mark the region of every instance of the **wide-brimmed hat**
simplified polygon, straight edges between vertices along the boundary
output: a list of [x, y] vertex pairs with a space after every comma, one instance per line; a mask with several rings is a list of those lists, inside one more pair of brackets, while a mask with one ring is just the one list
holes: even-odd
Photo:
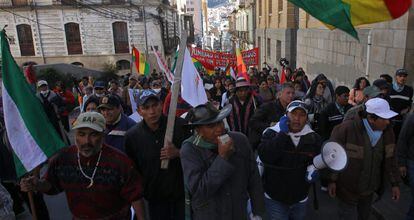
[[204, 125], [216, 123], [222, 120], [228, 116], [231, 112], [232, 110], [232, 106], [231, 104], [227, 104], [223, 109], [219, 110], [216, 109], [213, 104], [209, 102], [205, 104], [199, 105], [191, 109], [190, 110], [187, 115], [186, 118], [188, 122], [189, 123], [185, 125], [187, 126], [191, 126]]
[[244, 77], [238, 77], [236, 81], [236, 85], [235, 88], [248, 87], [252, 86], [251, 85]]

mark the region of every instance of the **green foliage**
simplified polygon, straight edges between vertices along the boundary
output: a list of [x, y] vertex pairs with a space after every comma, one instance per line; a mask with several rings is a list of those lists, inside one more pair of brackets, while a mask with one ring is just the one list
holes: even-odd
[[56, 82], [60, 81], [67, 87], [65, 88], [70, 88], [74, 85], [73, 84], [75, 77], [71, 75], [63, 74], [52, 68], [46, 68], [48, 69], [41, 70], [37, 77], [39, 81], [40, 80], [45, 80], [48, 82], [49, 86], [51, 89], [55, 87], [56, 83]]
[[97, 79], [97, 81], [103, 81], [108, 82], [112, 80], [113, 79], [118, 79], [118, 75], [116, 74], [118, 71], [118, 70], [115, 64], [110, 62], [105, 62], [107, 63], [104, 63], [103, 73], [102, 76]]

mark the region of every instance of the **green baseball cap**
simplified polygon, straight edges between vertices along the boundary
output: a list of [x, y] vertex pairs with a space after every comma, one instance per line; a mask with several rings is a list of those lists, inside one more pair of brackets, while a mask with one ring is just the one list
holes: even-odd
[[103, 132], [105, 129], [106, 121], [103, 115], [97, 112], [87, 112], [80, 114], [75, 122], [73, 127], [72, 129], [86, 128], [90, 128], [94, 130], [99, 132]]

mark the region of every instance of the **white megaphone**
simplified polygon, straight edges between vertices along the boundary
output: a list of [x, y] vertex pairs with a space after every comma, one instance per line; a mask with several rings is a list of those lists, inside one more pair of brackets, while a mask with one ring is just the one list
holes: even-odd
[[346, 168], [347, 162], [347, 156], [346, 152], [343, 147], [339, 144], [335, 142], [326, 142], [323, 146], [320, 154], [313, 158], [313, 164], [309, 165], [307, 168], [307, 173], [306, 178], [308, 181], [312, 181], [314, 172], [321, 169], [328, 168], [333, 171], [337, 172], [341, 171]]

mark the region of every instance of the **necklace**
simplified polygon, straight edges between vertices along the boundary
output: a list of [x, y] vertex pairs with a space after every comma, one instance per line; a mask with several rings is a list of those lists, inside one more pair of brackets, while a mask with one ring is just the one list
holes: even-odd
[[78, 165], [80, 170], [83, 176], [89, 180], [90, 182], [90, 183], [87, 187], [87, 188], [91, 188], [93, 186], [94, 182], [94, 180], [93, 180], [96, 173], [97, 169], [99, 165], [100, 160], [102, 152], [102, 150], [100, 151], [97, 162], [96, 163], [94, 170], [92, 174], [92, 176], [88, 176], [83, 170], [82, 166], [81, 165], [79, 153], [79, 149], [77, 153]]

